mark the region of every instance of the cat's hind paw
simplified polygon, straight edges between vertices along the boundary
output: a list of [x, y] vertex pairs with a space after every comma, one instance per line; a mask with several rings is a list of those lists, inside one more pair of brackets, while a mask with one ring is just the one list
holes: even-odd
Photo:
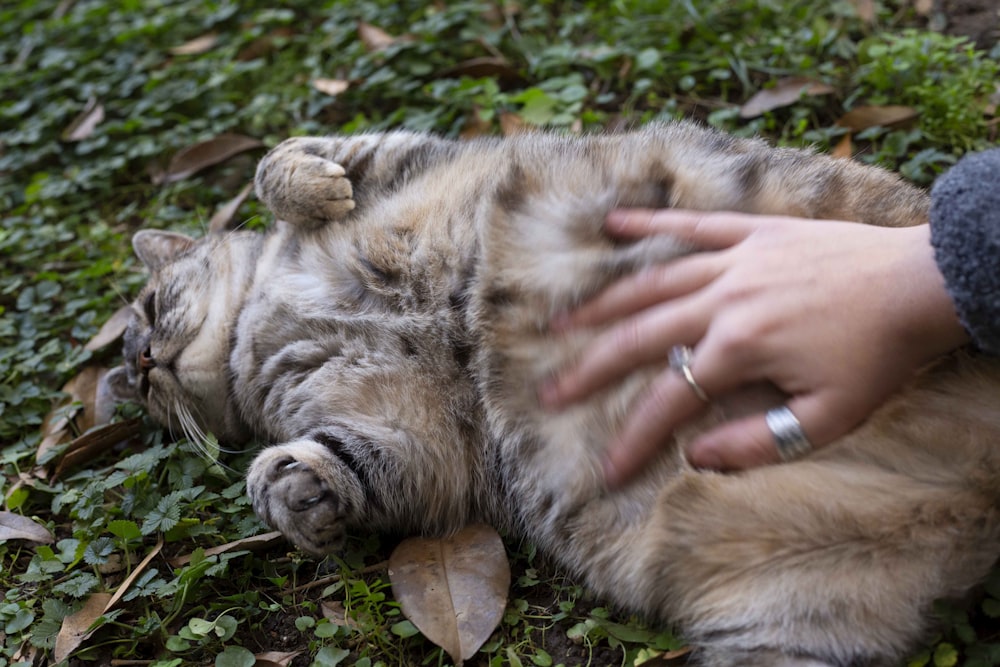
[[309, 553], [321, 556], [334, 552], [342, 546], [346, 532], [347, 520], [354, 508], [358, 507], [356, 484], [342, 477], [322, 445], [308, 440], [288, 443], [265, 449], [254, 461], [248, 473], [247, 488], [254, 510], [263, 521], [280, 532], [296, 546]]
[[258, 196], [278, 218], [292, 224], [313, 227], [344, 218], [355, 206], [352, 185], [343, 166], [322, 156], [322, 146], [316, 145], [319, 139], [288, 139], [265, 156], [258, 167], [255, 183]]

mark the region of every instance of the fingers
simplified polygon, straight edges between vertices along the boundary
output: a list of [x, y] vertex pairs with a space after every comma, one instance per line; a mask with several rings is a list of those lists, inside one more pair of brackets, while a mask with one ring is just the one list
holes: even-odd
[[639, 238], [655, 234], [669, 234], [679, 239], [688, 241], [700, 249], [720, 249], [729, 247], [743, 240], [761, 226], [782, 218], [776, 217], [763, 217], [730, 212], [716, 212], [674, 209], [618, 209], [610, 212], [606, 220], [606, 229], [614, 235], [626, 238]]
[[[747, 469], [763, 465], [780, 463], [781, 459], [773, 436], [762, 413], [744, 418], [729, 421], [697, 438], [687, 449], [687, 459], [695, 467], [727, 471]], [[862, 420], [865, 410], [845, 405], [838, 405], [836, 400], [823, 394], [811, 394], [791, 398], [786, 405], [797, 418], [805, 434], [815, 449], [822, 447], [848, 432]]]
[[622, 431], [608, 449], [603, 465], [606, 482], [610, 488], [616, 488], [628, 482], [653, 458], [671, 435], [675, 426], [696, 415], [707, 406], [697, 397], [680, 374], [667, 369], [655, 379], [630, 414]]
[[622, 318], [665, 301], [689, 294], [706, 286], [718, 277], [722, 269], [714, 255], [695, 255], [676, 260], [668, 264], [653, 266], [619, 280], [574, 311], [557, 318], [552, 324], [553, 331], [564, 331], [574, 327], [599, 326]]
[[544, 407], [554, 409], [564, 407], [623, 378], [633, 371], [647, 364], [667, 362], [668, 350], [664, 348], [664, 341], [670, 341], [674, 344], [692, 344], [703, 336], [708, 316], [702, 312], [706, 307], [702, 300], [682, 298], [663, 306], [649, 309], [603, 332], [586, 346], [578, 362], [565, 368], [555, 377], [543, 383], [539, 389], [539, 397]]

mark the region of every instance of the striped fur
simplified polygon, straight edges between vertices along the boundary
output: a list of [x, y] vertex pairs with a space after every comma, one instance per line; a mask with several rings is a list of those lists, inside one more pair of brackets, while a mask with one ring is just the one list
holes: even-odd
[[346, 531], [360, 528], [409, 533], [443, 533], [480, 519], [534, 542], [613, 603], [660, 621], [678, 623], [697, 646], [703, 665], [891, 665], [922, 631], [933, 599], [962, 594], [984, 577], [999, 550], [1000, 365], [956, 356], [933, 369], [850, 436], [802, 461], [731, 475], [692, 471], [679, 452], [691, 433], [722, 416], [725, 405], [682, 434], [638, 482], [615, 494], [602, 488], [598, 457], [648, 373], [557, 416], [540, 411], [532, 387], [579, 349], [590, 333], [563, 340], [547, 335], [546, 321], [626, 272], [686, 252], [668, 238], [613, 244], [600, 231], [605, 213], [616, 205], [731, 209], [906, 226], [926, 220], [927, 197], [882, 170], [722, 134], [684, 123], [652, 126], [631, 134], [577, 138], [542, 135], [457, 142], [408, 133], [286, 140], [258, 168], [257, 193], [280, 220], [267, 236], [238, 232], [197, 240], [142, 231], [133, 242], [153, 276], [137, 300], [126, 346], [126, 378], [159, 421], [238, 443], [252, 437], [277, 444], [262, 450], [248, 474], [248, 488], [257, 514], [306, 551], [320, 555], [335, 550]]

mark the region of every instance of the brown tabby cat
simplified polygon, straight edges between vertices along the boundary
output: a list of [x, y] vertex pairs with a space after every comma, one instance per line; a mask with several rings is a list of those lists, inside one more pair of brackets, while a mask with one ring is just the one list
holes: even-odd
[[[635, 484], [611, 494], [602, 485], [599, 457], [649, 372], [562, 414], [543, 413], [535, 399], [537, 382], [569, 359], [594, 332], [561, 339], [546, 332], [549, 319], [623, 274], [687, 251], [667, 237], [622, 245], [601, 233], [604, 215], [616, 206], [712, 208], [906, 225], [926, 221], [927, 197], [884, 171], [682, 124], [654, 125], [630, 134], [573, 138], [538, 134], [460, 142], [401, 132], [348, 137], [288, 139], [264, 158], [257, 172], [257, 193], [280, 220], [269, 235], [238, 232], [195, 240], [173, 233], [144, 231], [134, 236], [134, 248], [153, 276], [136, 301], [125, 344], [126, 365], [116, 376], [165, 425], [234, 442], [255, 438], [277, 443], [258, 454], [247, 480], [256, 513], [308, 553], [328, 554], [352, 528], [440, 534], [480, 519], [533, 542], [622, 608], [681, 625], [701, 665], [854, 666], [891, 664], [919, 637], [934, 599], [962, 594], [984, 577], [1000, 550], [1000, 364], [958, 357], [939, 364], [850, 436], [797, 462], [728, 475], [691, 470], [680, 453], [685, 434]], [[719, 419], [734, 406], [719, 404], [705, 420]]]

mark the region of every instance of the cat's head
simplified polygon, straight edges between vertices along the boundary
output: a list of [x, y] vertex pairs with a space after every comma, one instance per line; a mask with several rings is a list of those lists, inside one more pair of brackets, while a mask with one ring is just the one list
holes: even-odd
[[115, 396], [144, 403], [153, 419], [175, 432], [202, 441], [206, 432], [211, 432], [221, 440], [232, 442], [246, 438], [246, 430], [231, 399], [229, 362], [230, 338], [246, 288], [252, 281], [252, 267], [245, 264], [246, 255], [235, 251], [257, 235], [245, 234], [212, 235], [199, 240], [171, 232], [144, 230], [133, 236], [134, 252], [150, 272], [150, 278], [131, 305], [131, 315], [124, 337], [124, 364], [109, 373], [108, 382]]

